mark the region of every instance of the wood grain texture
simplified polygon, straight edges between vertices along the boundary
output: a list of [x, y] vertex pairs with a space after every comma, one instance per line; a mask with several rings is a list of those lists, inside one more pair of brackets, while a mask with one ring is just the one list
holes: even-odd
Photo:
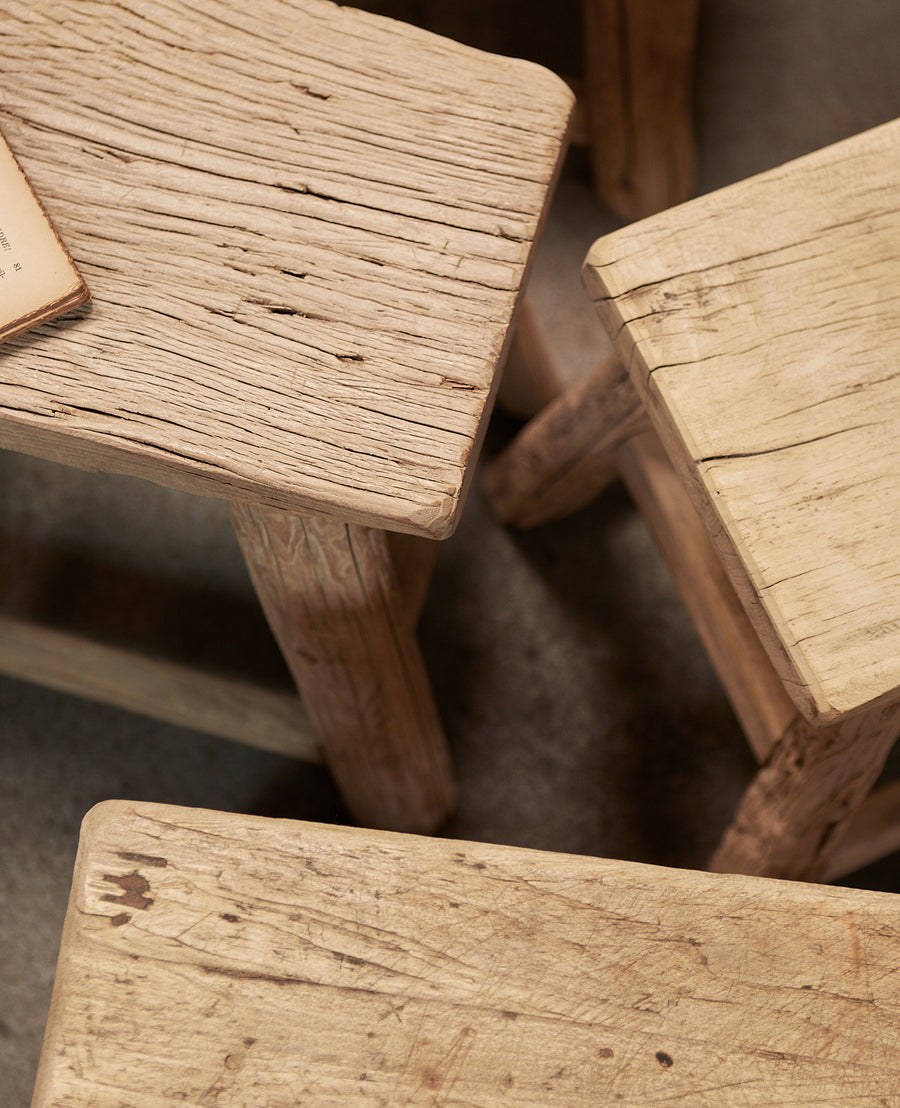
[[763, 765], [758, 777], [751, 782], [713, 863], [716, 868], [765, 876], [824, 880], [850, 873], [900, 848], [900, 824], [897, 789], [886, 787], [867, 797], [900, 731], [900, 714], [875, 711], [863, 720], [853, 720], [823, 728], [813, 728], [791, 702], [729, 580], [704, 527], [654, 431], [631, 437], [615, 452], [620, 473], [654, 535], [757, 760]]
[[654, 431], [646, 431], [625, 441], [616, 451], [615, 458], [620, 473], [666, 561], [693, 622], [757, 759], [762, 762], [796, 719], [798, 709], [792, 704], [725, 572], [701, 520]]
[[617, 476], [614, 448], [646, 424], [643, 406], [619, 358], [614, 353], [593, 372], [557, 397], [527, 425], [485, 471], [484, 483], [494, 515], [503, 523], [527, 529], [563, 517], [593, 501]]
[[126, 472], [203, 493], [337, 515], [354, 521], [440, 537], [452, 530], [492, 396], [496, 370], [564, 144], [573, 95], [557, 77], [529, 63], [493, 57], [398, 23], [319, 0], [259, 0], [251, 9], [226, 0], [122, 0], [12, 0], [0, 25], [0, 123], [95, 294], [93, 310], [73, 325], [44, 328], [39, 342], [19, 338], [4, 348], [0, 403], [0, 444], [81, 466]]
[[33, 1108], [162, 1108], [183, 1104], [237, 1108], [428, 1106], [432, 1108], [681, 1104], [704, 1106], [894, 1104], [900, 1097], [900, 1067], [895, 1046], [900, 1025], [895, 976], [900, 964], [897, 898], [886, 894], [669, 870], [621, 862], [113, 801], [89, 813], [83, 830]]
[[699, 0], [582, 0], [584, 36], [586, 113], [595, 190], [598, 200], [626, 220], [638, 219], [687, 199], [693, 191], [696, 173], [696, 155], [693, 118], [694, 62]]
[[900, 686], [900, 407], [898, 283], [900, 120], [614, 233], [596, 243], [586, 262], [585, 279], [673, 461], [689, 486], [732, 578], [789, 692], [808, 717], [823, 723], [896, 695]]
[[233, 503], [232, 518], [257, 594], [319, 736], [320, 748], [350, 811], [363, 825], [430, 834], [440, 827], [455, 806], [455, 786], [449, 753], [403, 591], [395, 571], [386, 533], [322, 517], [300, 517], [279, 509]]

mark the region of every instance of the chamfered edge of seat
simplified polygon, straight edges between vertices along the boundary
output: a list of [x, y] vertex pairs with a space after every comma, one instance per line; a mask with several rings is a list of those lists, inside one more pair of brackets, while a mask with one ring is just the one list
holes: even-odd
[[[654, 245], [658, 240], [660, 226], [667, 226], [670, 234], [688, 233], [692, 226], [701, 227], [708, 207], [725, 208], [734, 197], [738, 202], [733, 208], [735, 229], [745, 241], [757, 244], [768, 234], [768, 227], [757, 222], [738, 222], [741, 209], [740, 198], [744, 192], [773, 184], [780, 188], [782, 179], [826, 166], [870, 149], [900, 151], [900, 121], [899, 117], [836, 141], [692, 198], [673, 207], [653, 214], [600, 236], [587, 249], [581, 271], [583, 283], [601, 315], [609, 303], [622, 294], [670, 279], [673, 275], [659, 258], [654, 258]], [[711, 266], [734, 260], [735, 252], [730, 237], [714, 235], [704, 242]], [[629, 244], [624, 253], [617, 248], [622, 243]], [[630, 268], [638, 255], [640, 259], [635, 268]]]
[[[810, 896], [839, 900], [848, 895], [864, 897], [896, 910], [896, 896], [889, 893], [765, 877], [687, 869], [649, 863], [471, 840], [445, 838], [280, 817], [271, 817], [157, 802], [109, 798], [95, 803], [82, 817], [79, 842], [84, 853], [105, 837], [132, 828], [139, 834], [147, 834], [138, 827], [143, 822], [157, 824], [160, 844], [164, 844], [166, 826], [211, 833], [218, 827], [222, 834], [234, 833], [238, 842], [257, 843], [287, 839], [300, 846], [307, 842], [315, 851], [333, 848], [336, 856], [351, 855], [356, 848], [375, 845], [389, 854], [395, 852], [398, 859], [413, 854], [431, 863], [458, 866], [462, 857], [467, 859], [474, 879], [491, 877], [490, 867], [508, 863], [525, 873], [530, 863], [548, 874], [557, 866], [560, 877], [579, 875], [601, 881], [618, 877], [627, 880], [630, 875], [660, 886], [670, 883], [683, 889], [727, 887], [748, 894], [769, 890], [774, 898], [786, 896], [799, 902]], [[122, 860], [138, 863], [144, 858], [150, 865], [163, 866], [162, 845], [160, 855], [130, 855]]]

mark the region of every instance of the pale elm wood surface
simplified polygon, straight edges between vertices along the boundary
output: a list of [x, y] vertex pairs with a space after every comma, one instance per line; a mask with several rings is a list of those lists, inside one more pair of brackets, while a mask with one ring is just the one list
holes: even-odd
[[793, 697], [810, 716], [827, 721], [881, 698], [892, 698], [900, 685], [900, 377], [896, 371], [900, 343], [900, 218], [898, 214], [900, 123], [896, 121], [601, 239], [588, 254], [586, 280], [674, 461], [690, 484], [745, 602], [762, 614], [757, 627]]
[[252, 6], [204, 0], [188, 5], [158, 0], [109, 4], [67, 0], [13, 0], [0, 24], [0, 126], [54, 219], [95, 297], [90, 313], [18, 340], [4, 350], [0, 393], [0, 445], [90, 468], [109, 468], [204, 493], [332, 514], [354, 521], [441, 538], [452, 530], [493, 391], [495, 374], [564, 142], [573, 96], [559, 78], [530, 63], [494, 57], [410, 27], [319, 0], [262, 0]]
[[655, 433], [648, 430], [627, 440], [616, 450], [616, 461], [623, 481], [651, 531], [675, 581], [700, 638], [728, 696], [758, 762], [764, 762], [798, 714], [770, 662], [712, 546], [704, 526]]
[[[521, 430], [513, 442], [487, 466], [484, 481], [495, 517], [504, 524], [526, 529], [566, 516], [590, 503], [617, 478], [616, 448], [647, 424], [644, 408], [619, 358], [613, 352], [594, 370], [556, 397]], [[554, 374], [544, 373], [543, 380], [554, 380]]]
[[208, 670], [144, 653], [139, 648], [127, 649], [28, 621], [19, 620], [0, 612], [0, 672], [186, 727], [312, 762], [321, 762], [320, 746], [303, 704], [295, 694], [232, 675], [224, 676]]
[[127, 802], [109, 802], [90, 813], [83, 831], [33, 1108], [195, 1105], [237, 1106], [340, 1105], [641, 1105], [894, 1104], [900, 1099], [898, 972], [900, 961], [898, 898], [886, 894], [696, 873], [558, 854]]
[[900, 826], [890, 829], [892, 811], [883, 791], [865, 801], [900, 733], [900, 701], [879, 704], [829, 725], [814, 727], [790, 699], [711, 542], [708, 532], [654, 430], [641, 430], [643, 408], [625, 369], [614, 354], [599, 369], [565, 391], [526, 426], [486, 471], [486, 487], [497, 517], [526, 528], [564, 514], [592, 500], [619, 472], [654, 535], [760, 766], [709, 864], [717, 871], [790, 879], [816, 880], [841, 872], [842, 859], [873, 860], [883, 845], [895, 842]]

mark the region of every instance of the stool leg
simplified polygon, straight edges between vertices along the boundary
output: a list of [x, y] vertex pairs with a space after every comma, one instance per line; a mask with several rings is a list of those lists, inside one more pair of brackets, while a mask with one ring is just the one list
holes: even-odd
[[454, 783], [449, 754], [413, 628], [411, 601], [401, 591], [385, 532], [322, 517], [302, 516], [263, 506], [232, 503], [232, 517], [258, 596], [318, 733], [323, 755], [354, 817], [366, 826], [418, 833], [432, 833], [445, 821], [454, 804]]
[[563, 517], [593, 501], [617, 477], [614, 448], [644, 425], [646, 417], [637, 394], [617, 356], [611, 355], [599, 368], [566, 391], [528, 423], [508, 447], [485, 470], [485, 487], [494, 512], [500, 522], [526, 529]]
[[632, 436], [616, 450], [616, 460], [622, 478], [665, 559], [695, 627], [718, 674], [758, 761], [763, 762], [794, 719], [797, 713], [725, 571], [724, 565], [713, 547], [709, 534], [654, 430]]
[[520, 307], [500, 383], [497, 400], [498, 407], [514, 417], [524, 419], [531, 418], [554, 400], [564, 389], [564, 384], [556, 369], [553, 356], [542, 331], [537, 312], [530, 294], [526, 291]]
[[822, 880], [831, 856], [853, 818], [871, 790], [900, 731], [900, 703], [874, 708], [837, 724], [816, 729], [799, 714], [770, 753], [742, 798], [735, 819], [726, 831], [710, 863], [711, 870], [788, 879]]
[[410, 631], [415, 631], [422, 612], [439, 553], [440, 544], [438, 540], [395, 532], [384, 532], [387, 544], [400, 592], [403, 621]]
[[583, 0], [586, 94], [591, 156], [598, 200], [624, 219], [635, 220], [688, 199], [694, 187], [696, 157], [692, 113], [694, 59], [699, 0]]

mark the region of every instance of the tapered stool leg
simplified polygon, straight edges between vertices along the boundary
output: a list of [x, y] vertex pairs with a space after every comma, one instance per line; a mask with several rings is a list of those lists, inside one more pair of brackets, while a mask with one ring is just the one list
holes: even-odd
[[233, 503], [232, 517], [258, 596], [318, 733], [324, 757], [354, 817], [367, 826], [422, 833], [434, 832], [448, 816], [454, 804], [454, 785], [449, 753], [414, 632], [411, 600], [402, 593], [385, 532], [324, 517], [299, 516], [275, 508]]
[[743, 796], [736, 815], [710, 862], [711, 870], [790, 879], [819, 880], [825, 875], [832, 854], [871, 790], [900, 731], [900, 703], [875, 708], [830, 726], [815, 729], [799, 714], [772, 751]]
[[692, 106], [695, 45], [699, 0], [583, 0], [587, 113], [595, 188], [598, 200], [624, 219], [635, 220], [686, 200], [694, 188], [696, 161]]

